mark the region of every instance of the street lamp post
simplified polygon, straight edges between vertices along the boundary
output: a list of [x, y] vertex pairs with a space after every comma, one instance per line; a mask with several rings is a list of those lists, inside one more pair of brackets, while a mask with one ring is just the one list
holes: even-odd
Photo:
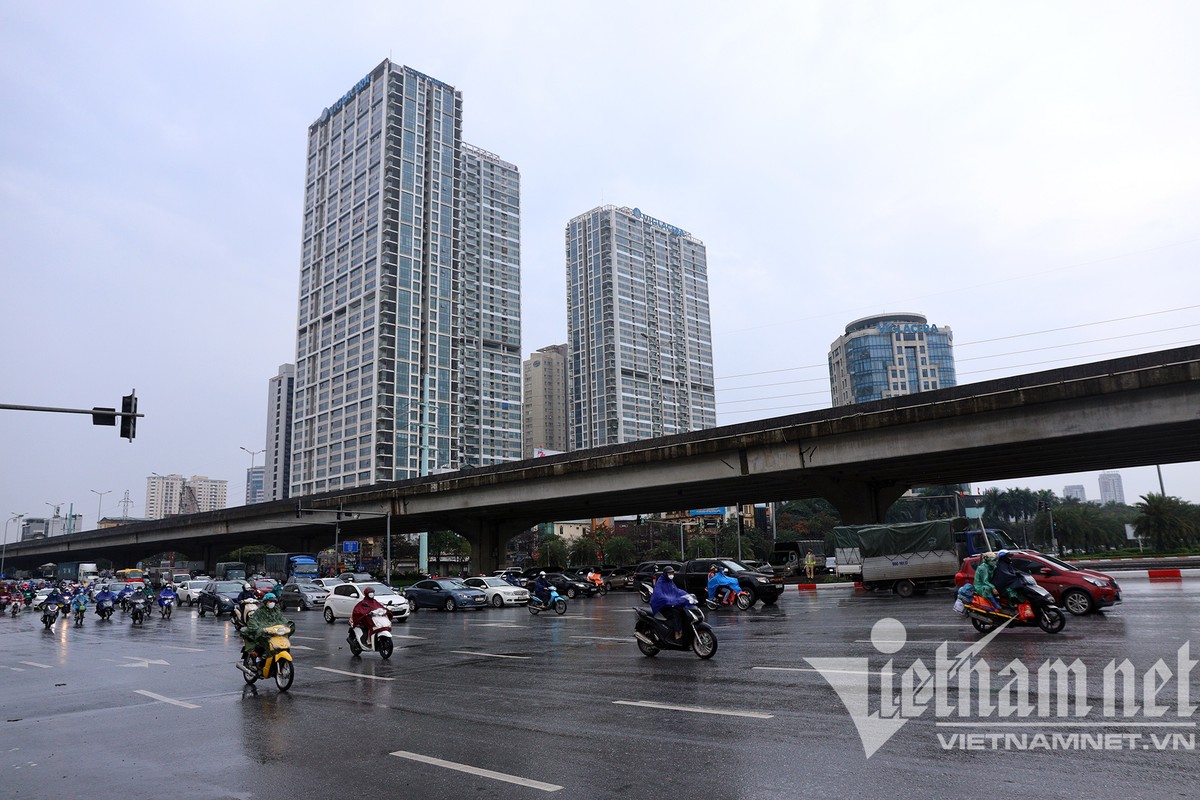
[[0, 580], [4, 575], [4, 562], [6, 557], [7, 535], [8, 526], [12, 521], [21, 519], [26, 515], [22, 514], [13, 514], [6, 522], [4, 532], [3, 544], [0, 547]]
[[[253, 478], [252, 474], [255, 466], [255, 459], [257, 455], [265, 453], [266, 449], [254, 451], [244, 447], [240, 447], [240, 449], [249, 454], [251, 459], [251, 465], [250, 470], [247, 474], [247, 492], [249, 495], [249, 491]], [[264, 476], [264, 485], [265, 483], [265, 474]]]
[[98, 508], [97, 513], [96, 528], [99, 529], [99, 523], [101, 519], [102, 500], [103, 496], [111, 492], [113, 490], [108, 490], [102, 492], [92, 489], [91, 492], [98, 495]]

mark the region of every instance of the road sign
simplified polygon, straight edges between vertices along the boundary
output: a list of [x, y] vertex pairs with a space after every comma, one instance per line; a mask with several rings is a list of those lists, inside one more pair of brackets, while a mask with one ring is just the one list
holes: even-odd
[[343, 542], [343, 553], [359, 553], [359, 542], [357, 541], [348, 540]]

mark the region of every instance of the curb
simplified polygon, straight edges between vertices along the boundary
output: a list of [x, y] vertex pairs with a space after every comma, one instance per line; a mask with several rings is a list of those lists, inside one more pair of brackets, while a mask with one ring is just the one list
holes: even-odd
[[797, 584], [796, 587], [799, 592], [807, 592], [821, 590], [837, 589], [854, 590], [862, 588], [860, 583], [842, 582], [836, 583], [806, 584], [805, 583]]

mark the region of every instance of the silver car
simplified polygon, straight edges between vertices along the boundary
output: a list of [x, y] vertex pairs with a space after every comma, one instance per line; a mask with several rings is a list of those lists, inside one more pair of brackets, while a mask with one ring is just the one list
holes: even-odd
[[507, 605], [520, 605], [527, 604], [529, 600], [529, 592], [524, 588], [513, 586], [502, 578], [494, 576], [490, 577], [472, 577], [464, 580], [465, 585], [482, 590], [486, 593], [489, 604], [497, 608]]

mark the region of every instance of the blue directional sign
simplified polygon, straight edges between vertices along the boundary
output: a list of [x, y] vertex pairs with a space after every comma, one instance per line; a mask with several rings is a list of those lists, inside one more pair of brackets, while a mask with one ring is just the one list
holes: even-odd
[[343, 542], [343, 553], [359, 553], [359, 542], [357, 541], [348, 540]]

